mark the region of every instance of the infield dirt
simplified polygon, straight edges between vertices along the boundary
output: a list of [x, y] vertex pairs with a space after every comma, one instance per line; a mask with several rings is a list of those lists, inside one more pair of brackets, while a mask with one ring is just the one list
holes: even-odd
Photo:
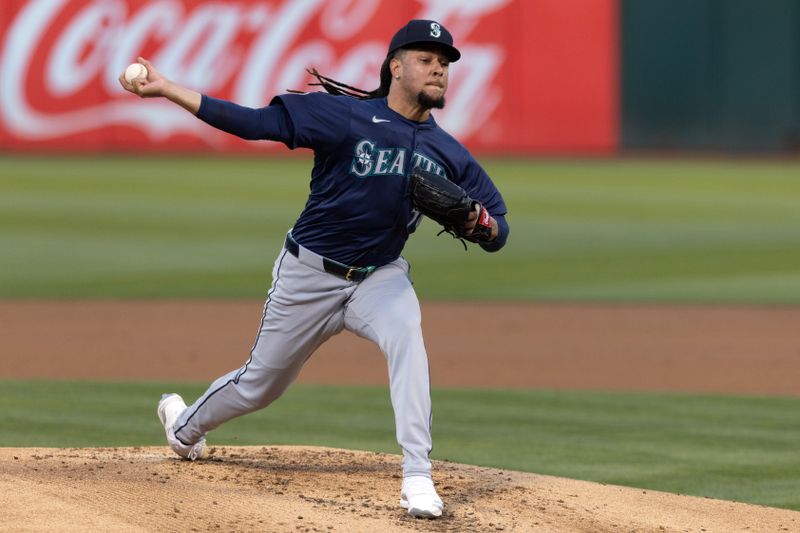
[[12, 531], [230, 531], [383, 532], [406, 531], [457, 532], [596, 532], [643, 531], [674, 532], [799, 531], [800, 513], [771, 508], [441, 462], [435, 464], [440, 495], [447, 503], [444, 516], [434, 521], [411, 518], [398, 505], [400, 480], [396, 456], [320, 448], [280, 447], [218, 447], [212, 450], [212, 460], [191, 463], [179, 459], [163, 447], [153, 448], [83, 449], [0, 449], [0, 460], [6, 467], [0, 477], [0, 499], [5, 517], [0, 529]]
[[[635, 390], [800, 395], [800, 334], [800, 307], [762, 307], [535, 304], [422, 302], [423, 328], [430, 362], [432, 387], [530, 388], [616, 390]], [[262, 316], [262, 301], [0, 301], [0, 348], [3, 358], [1, 378], [122, 379], [186, 380], [207, 382], [242, 365], [247, 359]], [[299, 382], [324, 384], [383, 385], [388, 382], [384, 358], [373, 344], [345, 331], [322, 346], [311, 358], [299, 376]]]
[[[215, 447], [210, 461], [191, 463], [179, 460], [165, 447], [150, 448], [86, 449], [0, 449], [0, 531], [341, 531], [564, 532], [643, 531], [730, 532], [800, 531], [800, 512], [435, 461], [436, 482], [447, 507], [440, 521], [413, 520], [398, 505], [400, 481], [399, 456], [319, 448], [281, 447]], [[431, 364], [433, 386], [579, 388], [775, 394], [800, 394], [800, 340], [796, 332], [800, 309], [787, 307], [627, 306], [424, 303], [423, 322]], [[259, 302], [74, 302], [0, 301], [2, 378], [52, 378], [210, 380], [244, 363], [262, 314]], [[374, 346], [348, 333], [334, 338], [312, 357], [299, 379], [307, 383], [386, 384], [385, 361]]]

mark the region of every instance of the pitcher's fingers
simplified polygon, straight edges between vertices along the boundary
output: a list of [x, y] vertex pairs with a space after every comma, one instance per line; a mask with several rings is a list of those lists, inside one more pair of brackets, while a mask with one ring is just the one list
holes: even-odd
[[146, 68], [148, 72], [148, 78], [150, 78], [151, 73], [155, 73], [156, 72], [155, 68], [150, 61], [141, 56], [137, 58], [139, 63], [144, 65]]
[[130, 83], [129, 84], [125, 78], [124, 71], [119, 77], [118, 79], [121, 85], [125, 90], [130, 92], [134, 92], [134, 88], [133, 87]]
[[144, 78], [134, 78], [131, 82], [134, 92], [140, 96], [144, 96], [144, 87], [147, 83], [147, 80]]

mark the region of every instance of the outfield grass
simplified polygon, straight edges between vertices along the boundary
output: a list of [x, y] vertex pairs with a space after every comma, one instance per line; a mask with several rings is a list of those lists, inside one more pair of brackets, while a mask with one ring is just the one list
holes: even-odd
[[[421, 298], [452, 298], [597, 301], [800, 303], [800, 164], [788, 162], [717, 162], [609, 160], [567, 161], [489, 159], [483, 162], [508, 201], [512, 234], [508, 245], [500, 254], [486, 254], [475, 248], [466, 253], [449, 236], [435, 237], [437, 228], [427, 220], [405, 248]], [[188, 157], [2, 157], [0, 166], [0, 297], [125, 297], [263, 297], [270, 282], [269, 274], [284, 234], [303, 207], [308, 190], [310, 160], [304, 157], [289, 159]]]
[[[800, 437], [800, 398], [534, 391], [434, 390], [434, 459], [438, 459], [762, 504], [800, 510], [800, 464], [797, 460]], [[189, 400], [203, 393], [204, 385], [171, 383], [20, 382], [0, 381], [0, 446], [26, 447], [35, 446], [74, 447], [164, 445], [163, 431], [155, 414], [155, 404], [162, 390], [179, 391]], [[354, 388], [296, 385], [282, 398], [267, 409], [230, 422], [210, 434], [209, 443], [235, 445], [302, 444], [398, 453], [388, 392], [382, 388]]]

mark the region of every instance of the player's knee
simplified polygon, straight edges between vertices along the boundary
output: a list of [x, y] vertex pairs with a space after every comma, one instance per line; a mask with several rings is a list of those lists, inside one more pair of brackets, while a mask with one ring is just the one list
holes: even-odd
[[262, 409], [268, 406], [282, 395], [289, 385], [282, 385], [279, 387], [269, 387], [265, 386], [259, 387], [253, 390], [250, 396], [246, 399], [247, 407], [251, 412]]
[[279, 370], [267, 368], [257, 365], [251, 365], [240, 377], [236, 384], [240, 391], [241, 407], [249, 411], [254, 411], [266, 407], [282, 395], [290, 385], [297, 373], [294, 369]]

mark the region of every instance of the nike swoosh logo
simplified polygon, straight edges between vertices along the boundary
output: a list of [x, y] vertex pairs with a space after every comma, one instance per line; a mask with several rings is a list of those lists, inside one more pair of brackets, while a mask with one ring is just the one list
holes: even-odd
[[390, 120], [386, 119], [382, 119], [378, 118], [374, 115], [373, 114], [372, 121], [372, 122], [378, 124], [376, 123], [390, 122]]

